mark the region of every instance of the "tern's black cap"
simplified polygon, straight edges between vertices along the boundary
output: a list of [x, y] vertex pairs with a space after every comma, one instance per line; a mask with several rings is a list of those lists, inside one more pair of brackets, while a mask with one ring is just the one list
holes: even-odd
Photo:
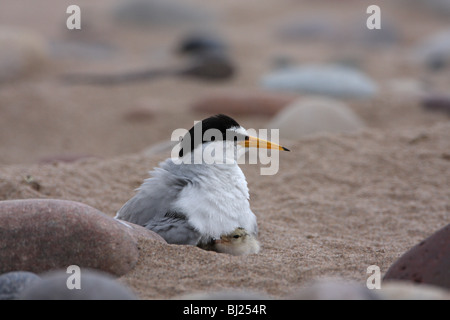
[[[178, 155], [181, 157], [185, 154], [187, 149], [190, 152], [194, 150], [200, 143], [208, 142], [212, 140], [205, 140], [205, 132], [211, 129], [219, 130], [222, 135], [222, 140], [225, 140], [227, 137], [227, 130], [234, 128], [239, 128], [240, 126], [235, 120], [228, 116], [220, 114], [205, 119], [202, 121], [195, 124], [183, 138], [181, 142], [181, 149]], [[201, 131], [201, 137], [196, 137], [195, 134], [199, 134]], [[201, 125], [201, 129], [199, 128]]]

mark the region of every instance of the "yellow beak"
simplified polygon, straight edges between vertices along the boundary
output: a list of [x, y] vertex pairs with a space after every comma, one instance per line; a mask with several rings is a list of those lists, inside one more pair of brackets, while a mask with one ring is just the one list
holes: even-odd
[[249, 136], [247, 140], [238, 142], [238, 144], [247, 148], [251, 148], [252, 147], [256, 148], [273, 149], [277, 150], [290, 151], [290, 150], [277, 144], [271, 142], [266, 140], [260, 139], [256, 137]]

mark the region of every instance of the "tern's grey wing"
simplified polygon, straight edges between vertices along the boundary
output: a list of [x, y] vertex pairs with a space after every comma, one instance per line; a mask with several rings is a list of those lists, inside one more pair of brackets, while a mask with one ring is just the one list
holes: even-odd
[[123, 206], [117, 213], [116, 218], [143, 226], [154, 220], [162, 219], [171, 209], [171, 205], [177, 198], [182, 189], [190, 182], [188, 180], [176, 174], [175, 166], [169, 159], [162, 163], [160, 168], [156, 168], [152, 173], [152, 177], [146, 180], [138, 190], [138, 193]]
[[165, 239], [169, 244], [190, 245], [197, 245], [201, 238], [201, 234], [194, 229], [188, 222], [186, 219], [173, 217], [168, 216], [157, 220], [153, 220], [148, 223], [145, 227], [157, 233]]

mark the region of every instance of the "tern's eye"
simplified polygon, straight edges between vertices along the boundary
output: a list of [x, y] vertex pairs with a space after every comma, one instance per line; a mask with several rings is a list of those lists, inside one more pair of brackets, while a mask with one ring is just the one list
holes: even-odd
[[240, 238], [240, 235], [234, 235], [233, 238], [236, 239]]

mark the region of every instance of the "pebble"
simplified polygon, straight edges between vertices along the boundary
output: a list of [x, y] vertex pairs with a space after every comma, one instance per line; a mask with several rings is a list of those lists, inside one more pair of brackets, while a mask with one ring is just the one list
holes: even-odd
[[380, 299], [377, 294], [358, 283], [336, 280], [319, 280], [321, 281], [316, 281], [298, 290], [286, 298], [288, 300], [378, 300]]
[[46, 62], [48, 57], [47, 48], [47, 44], [43, 38], [31, 31], [28, 31], [12, 29], [0, 28], [0, 83], [19, 79], [39, 70]]
[[354, 133], [364, 128], [364, 123], [348, 106], [341, 102], [325, 98], [301, 98], [288, 106], [275, 116], [268, 125], [269, 128], [280, 130], [280, 137], [288, 139], [298, 139], [313, 134], [326, 132], [333, 133]]
[[133, 26], [142, 26], [146, 27], [153, 26], [203, 26], [215, 20], [214, 14], [202, 7], [175, 0], [122, 0], [112, 8], [114, 18], [118, 21]]
[[194, 112], [200, 112], [210, 114], [222, 114], [243, 115], [255, 115], [272, 116], [276, 114], [296, 99], [296, 95], [291, 94], [264, 92], [266, 91], [254, 91], [250, 92], [246, 91], [237, 91], [233, 91], [211, 94], [194, 102], [191, 108]]
[[142, 227], [120, 222], [87, 205], [76, 202], [61, 200], [32, 199], [28, 200], [0, 201], [0, 273], [20, 270], [40, 273], [59, 268], [66, 268], [70, 265], [77, 265], [83, 268], [98, 269], [119, 276], [123, 275], [133, 269], [139, 258], [138, 240], [142, 238], [165, 242], [160, 236]]
[[450, 224], [449, 224], [420, 243], [401, 256], [389, 269], [386, 273], [384, 280], [400, 280], [409, 281], [421, 284], [426, 284], [433, 285], [450, 290]]
[[432, 96], [428, 96], [422, 99], [422, 106], [425, 110], [429, 111], [446, 113], [449, 117], [450, 115], [450, 95], [434, 95]]
[[319, 41], [340, 44], [344, 43], [350, 45], [354, 44], [366, 46], [371, 46], [390, 45], [398, 43], [400, 38], [398, 29], [393, 21], [389, 18], [383, 17], [383, 25], [381, 29], [369, 29], [365, 27], [367, 16], [361, 17], [357, 19], [352, 19], [348, 21], [338, 21], [327, 16], [311, 19], [305, 19], [301, 17], [294, 20], [283, 23], [277, 30], [276, 34], [281, 40], [292, 42], [304, 42]]
[[218, 36], [210, 34], [193, 33], [186, 36], [182, 39], [176, 51], [181, 54], [186, 55], [196, 55], [212, 51], [223, 52], [227, 52], [228, 50], [226, 43]]
[[300, 67], [286, 68], [274, 72], [262, 78], [262, 85], [265, 89], [306, 94], [325, 95], [340, 98], [360, 98], [360, 99], [373, 97], [377, 91], [377, 85], [363, 73], [355, 69], [337, 65], [305, 65]]
[[40, 281], [41, 278], [37, 275], [33, 273], [29, 272], [18, 271], [16, 272], [11, 272], [1, 275], [0, 276], [0, 300], [14, 300], [18, 299], [23, 290], [27, 289], [28, 287], [32, 285], [36, 282]]
[[54, 271], [43, 276], [41, 281], [35, 283], [24, 290], [20, 296], [20, 300], [139, 300], [130, 289], [118, 282], [109, 275], [97, 271], [80, 269], [80, 289], [69, 289], [67, 283], [72, 274], [68, 273], [64, 270], [58, 271]]
[[384, 300], [450, 300], [450, 291], [445, 290], [439, 287], [421, 284], [420, 285], [413, 283], [405, 281], [386, 281], [383, 282], [380, 290], [377, 290], [377, 294]]
[[450, 30], [448, 29], [434, 34], [425, 39], [418, 45], [413, 50], [413, 56], [416, 61], [425, 65], [430, 69], [435, 71], [440, 70], [446, 68], [450, 65]]

